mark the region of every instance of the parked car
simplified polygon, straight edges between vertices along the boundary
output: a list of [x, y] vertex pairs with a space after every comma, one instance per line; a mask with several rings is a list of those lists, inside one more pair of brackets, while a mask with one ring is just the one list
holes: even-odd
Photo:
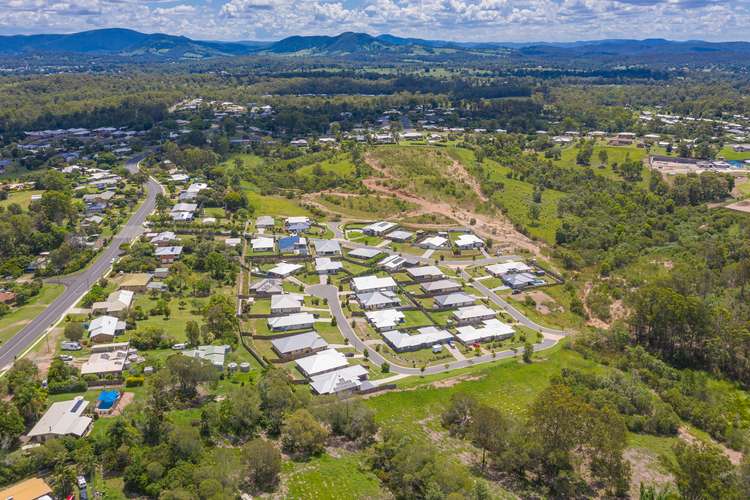
[[79, 488], [81, 489], [85, 489], [87, 486], [87, 482], [84, 476], [81, 475], [77, 477], [77, 483]]
[[78, 342], [72, 341], [66, 341], [61, 344], [61, 346], [62, 350], [71, 351], [77, 351], [82, 349], [82, 345]]
[[174, 344], [172, 347], [173, 350], [182, 350], [186, 349], [187, 345], [184, 343], [176, 343], [178, 344]]
[[73, 361], [73, 357], [69, 355], [64, 355], [64, 354], [59, 356], [59, 359], [65, 362], [68, 362]]

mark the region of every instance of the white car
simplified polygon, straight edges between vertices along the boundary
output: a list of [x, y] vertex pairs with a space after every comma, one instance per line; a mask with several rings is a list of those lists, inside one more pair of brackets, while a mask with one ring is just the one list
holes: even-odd
[[184, 343], [177, 343], [179, 344], [174, 344], [172, 347], [173, 350], [182, 350], [186, 349], [187, 345]]
[[79, 488], [81, 489], [85, 489], [87, 486], [87, 482], [84, 476], [83, 477], [82, 475], [77, 477], [77, 483]]
[[72, 356], [68, 355], [61, 355], [60, 354], [59, 359], [65, 362], [68, 362], [73, 361], [74, 358]]
[[61, 348], [62, 350], [73, 351], [77, 351], [82, 349], [82, 345], [78, 342], [70, 341], [66, 341], [61, 344]]

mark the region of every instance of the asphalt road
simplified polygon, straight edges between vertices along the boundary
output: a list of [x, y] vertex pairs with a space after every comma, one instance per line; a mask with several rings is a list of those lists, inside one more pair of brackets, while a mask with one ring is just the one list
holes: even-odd
[[[50, 327], [56, 323], [79, 299], [89, 288], [108, 272], [111, 267], [113, 259], [122, 253], [119, 247], [123, 243], [129, 243], [144, 232], [143, 223], [148, 215], [154, 210], [157, 193], [161, 192], [161, 186], [154, 180], [149, 178], [146, 187], [146, 199], [112, 240], [108, 246], [101, 251], [91, 265], [77, 274], [70, 277], [66, 280], [69, 284], [61, 295], [11, 339], [0, 346], [0, 371], [4, 371], [30, 346]], [[138, 172], [138, 163], [145, 157], [145, 153], [129, 159], [125, 167], [132, 173]]]
[[[374, 349], [367, 345], [358, 337], [344, 314], [338, 295], [338, 289], [331, 285], [314, 285], [307, 288], [308, 292], [314, 296], [326, 299], [333, 315], [336, 319], [339, 329], [352, 346], [361, 352], [367, 351], [369, 360], [376, 365], [381, 365], [386, 361], [389, 365], [392, 373], [408, 375], [433, 374], [472, 366], [479, 364], [513, 357], [520, 354], [509, 350], [475, 357], [471, 357], [464, 360], [449, 362], [444, 364], [428, 366], [423, 372], [420, 367], [408, 367], [395, 364], [391, 361], [387, 360]], [[546, 337], [541, 341], [533, 346], [535, 352], [550, 348], [557, 344], [559, 337]], [[545, 328], [528, 321], [534, 325], [534, 329], [538, 331]]]

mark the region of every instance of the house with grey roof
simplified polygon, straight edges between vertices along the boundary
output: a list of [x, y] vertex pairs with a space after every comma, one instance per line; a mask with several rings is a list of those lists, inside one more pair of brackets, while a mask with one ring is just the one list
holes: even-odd
[[362, 382], [366, 380], [369, 372], [361, 365], [351, 365], [340, 369], [310, 377], [310, 385], [315, 393], [321, 395], [348, 393], [358, 391], [362, 385]]
[[318, 239], [314, 239], [312, 242], [317, 256], [336, 256], [341, 255], [341, 248], [339, 242], [335, 240]]
[[335, 274], [343, 269], [343, 263], [339, 261], [335, 261], [328, 257], [319, 257], [315, 259], [315, 269], [318, 274]]
[[415, 234], [413, 232], [402, 230], [396, 230], [388, 233], [387, 238], [393, 241], [400, 242], [405, 242], [411, 240]]
[[479, 305], [466, 306], [453, 311], [453, 316], [458, 324], [468, 324], [475, 323], [494, 318], [496, 317], [496, 312], [483, 304], [477, 304]]
[[69, 436], [80, 437], [84, 436], [90, 427], [92, 422], [92, 418], [83, 415], [89, 403], [82, 396], [78, 396], [71, 400], [56, 402], [52, 404], [49, 408], [29, 432], [27, 436], [35, 441], [46, 441], [47, 439], [64, 436]]
[[265, 214], [264, 216], [259, 216], [256, 220], [256, 227], [265, 229], [274, 227], [275, 223], [274, 218]]
[[282, 280], [274, 278], [265, 278], [250, 284], [250, 292], [260, 296], [268, 296], [283, 293]]
[[429, 266], [424, 266], [412, 268], [407, 269], [407, 274], [413, 279], [417, 281], [424, 281], [433, 280], [437, 279], [444, 278], [443, 272], [436, 266], [432, 265], [427, 265]]
[[461, 285], [454, 281], [447, 279], [442, 279], [434, 281], [424, 282], [420, 284], [420, 287], [426, 295], [431, 295], [452, 293], [461, 290]]
[[292, 360], [304, 356], [310, 355], [328, 348], [328, 344], [316, 331], [311, 331], [299, 334], [271, 340], [272, 348], [282, 360]]
[[510, 273], [502, 275], [501, 278], [504, 284], [514, 290], [520, 290], [532, 286], [543, 285], [545, 282], [533, 274], [526, 272], [520, 273]]
[[384, 309], [382, 308], [396, 307], [400, 306], [400, 301], [398, 296], [395, 292], [387, 290], [380, 291], [376, 289], [376, 291], [357, 294], [357, 299], [363, 309], [367, 310]]
[[298, 368], [306, 377], [310, 377], [343, 368], [349, 365], [347, 358], [344, 354], [334, 349], [329, 348], [312, 355], [294, 360]]
[[301, 312], [282, 316], [268, 318], [267, 323], [269, 328], [274, 331], [284, 331], [308, 329], [312, 329], [315, 321], [313, 314], [305, 312]]
[[469, 295], [463, 292], [457, 292], [438, 296], [434, 298], [435, 307], [442, 309], [447, 309], [468, 306], [474, 304], [476, 300], [474, 296]]
[[453, 339], [453, 335], [445, 330], [439, 329], [433, 326], [417, 329], [418, 333], [413, 335], [406, 334], [396, 330], [387, 331], [382, 334], [386, 342], [394, 351], [399, 352], [412, 351], [430, 347], [447, 342]]

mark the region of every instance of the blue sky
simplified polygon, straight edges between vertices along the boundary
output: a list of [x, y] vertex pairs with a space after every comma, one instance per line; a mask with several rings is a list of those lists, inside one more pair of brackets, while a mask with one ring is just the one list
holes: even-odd
[[373, 34], [388, 33], [405, 36], [464, 41], [567, 41], [609, 38], [644, 38], [697, 39], [722, 41], [750, 39], [750, 0], [385, 0], [0, 0], [0, 34], [69, 32], [108, 27], [125, 27], [147, 32], [161, 32], [203, 39], [240, 40], [273, 40], [296, 34], [335, 34], [345, 31], [360, 31]]

